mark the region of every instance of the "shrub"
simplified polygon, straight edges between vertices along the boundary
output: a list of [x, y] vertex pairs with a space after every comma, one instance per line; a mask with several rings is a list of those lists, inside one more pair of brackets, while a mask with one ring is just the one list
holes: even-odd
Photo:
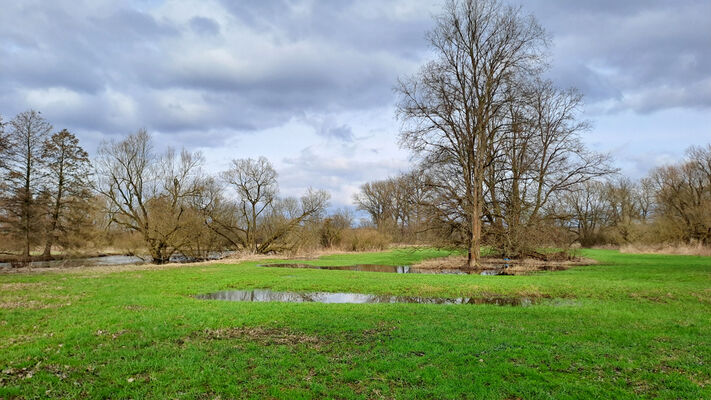
[[359, 228], [357, 229], [348, 229], [343, 232], [341, 240], [341, 245], [344, 250], [351, 251], [357, 251], [380, 250], [386, 249], [390, 244], [392, 240], [391, 237], [374, 229], [366, 228]]

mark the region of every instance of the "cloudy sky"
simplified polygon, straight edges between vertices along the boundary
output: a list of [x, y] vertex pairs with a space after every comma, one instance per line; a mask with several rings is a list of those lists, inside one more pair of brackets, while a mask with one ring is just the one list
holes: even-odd
[[[309, 186], [330, 190], [334, 206], [350, 205], [352, 195], [363, 181], [383, 178], [409, 168], [409, 155], [397, 145], [398, 124], [394, 117], [392, 89], [397, 77], [414, 73], [430, 56], [424, 36], [442, 3], [434, 0], [52, 0], [0, 0], [0, 113], [6, 120], [28, 108], [40, 110], [57, 129], [67, 128], [75, 132], [91, 153], [102, 140], [116, 139], [144, 127], [154, 134], [159, 147], [184, 147], [205, 153], [210, 171], [223, 170], [232, 158], [268, 156], [278, 169], [282, 193], [295, 195]], [[652, 167], [679, 159], [689, 145], [711, 143], [711, 2], [704, 0], [599, 0], [595, 1], [527, 0], [523, 9], [534, 14], [552, 38], [550, 78], [560, 86], [577, 86], [586, 96], [585, 117], [594, 124], [585, 141], [595, 150], [611, 153], [624, 173], [639, 178]]]

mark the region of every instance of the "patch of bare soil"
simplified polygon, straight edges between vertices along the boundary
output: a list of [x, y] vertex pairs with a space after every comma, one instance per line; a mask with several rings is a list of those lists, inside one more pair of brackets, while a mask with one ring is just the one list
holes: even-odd
[[564, 270], [576, 266], [592, 265], [597, 264], [595, 260], [583, 258], [576, 260], [547, 260], [529, 259], [511, 260], [500, 258], [482, 258], [480, 264], [480, 268], [472, 268], [467, 266], [467, 260], [466, 256], [452, 256], [448, 257], [429, 259], [413, 265], [412, 268], [422, 269], [443, 270], [457, 269], [474, 272], [497, 271], [504, 269], [506, 275], [522, 275], [538, 271], [553, 271]]
[[252, 341], [264, 345], [293, 345], [305, 344], [315, 348], [331, 343], [345, 341], [349, 343], [359, 345], [371, 342], [376, 342], [389, 339], [396, 327], [380, 321], [374, 328], [358, 331], [340, 332], [337, 336], [308, 334], [285, 328], [263, 327], [258, 326], [252, 327], [231, 327], [212, 329], [206, 329], [198, 331], [183, 339], [178, 340], [181, 344], [195, 340], [243, 340]]
[[277, 328], [253, 327], [229, 327], [231, 328], [208, 329], [198, 332], [196, 336], [210, 340], [239, 339], [244, 339], [257, 342], [263, 345], [284, 345], [307, 344], [318, 344], [322, 341], [319, 337], [296, 332], [287, 329]]

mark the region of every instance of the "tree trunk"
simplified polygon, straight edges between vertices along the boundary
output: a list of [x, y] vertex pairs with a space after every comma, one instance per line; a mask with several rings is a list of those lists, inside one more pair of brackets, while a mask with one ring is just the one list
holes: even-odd
[[46, 259], [50, 259], [52, 258], [51, 253], [51, 248], [53, 244], [53, 240], [50, 238], [48, 238], [45, 244], [45, 247], [43, 253], [42, 258]]
[[26, 162], [25, 167], [26, 167], [25, 174], [25, 183], [23, 197], [24, 207], [23, 214], [25, 220], [24, 222], [25, 246], [23, 255], [26, 260], [30, 260], [30, 231], [31, 227], [30, 223], [32, 202], [31, 185], [31, 166], [32, 168], [31, 155], [30, 136], [28, 133], [27, 146], [27, 154], [25, 162]]
[[45, 246], [43, 254], [43, 258], [51, 258], [51, 249], [54, 243], [54, 239], [58, 224], [59, 216], [60, 201], [59, 196], [53, 212], [51, 226], [46, 239]]
[[478, 189], [474, 199], [474, 203], [472, 208], [471, 225], [471, 237], [468, 252], [468, 261], [467, 263], [468, 267], [476, 268], [480, 266], [481, 229], [481, 212], [482, 208]]

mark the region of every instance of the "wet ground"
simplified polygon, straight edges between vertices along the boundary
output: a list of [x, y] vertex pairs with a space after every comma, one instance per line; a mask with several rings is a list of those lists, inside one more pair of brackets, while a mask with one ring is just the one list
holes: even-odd
[[503, 296], [444, 298], [380, 295], [356, 293], [341, 293], [319, 292], [304, 293], [298, 292], [278, 292], [267, 289], [256, 289], [252, 290], [229, 290], [195, 296], [199, 299], [250, 302], [285, 302], [294, 303], [313, 302], [334, 304], [393, 303], [442, 304], [489, 304], [505, 306], [529, 306], [535, 304], [535, 299], [527, 297], [511, 297]]
[[[145, 263], [145, 260], [137, 256], [115, 255], [107, 256], [83, 258], [65, 259], [42, 261], [31, 261], [28, 266], [34, 268], [63, 267], [98, 266], [111, 266], [116, 265], [139, 264]], [[0, 263], [0, 268], [6, 267], [10, 267], [11, 263]]]
[[506, 265], [500, 268], [483, 270], [449, 269], [417, 268], [409, 266], [400, 266], [378, 265], [365, 264], [345, 266], [318, 266], [306, 264], [290, 263], [281, 263], [279, 264], [268, 264], [258, 265], [262, 267], [287, 268], [304, 268], [311, 269], [334, 270], [362, 271], [367, 272], [380, 272], [404, 274], [408, 273], [423, 274], [450, 274], [463, 275], [467, 274], [490, 275], [509, 275]]
[[[33, 268], [65, 268], [80, 267], [103, 266], [112, 266], [151, 263], [151, 257], [142, 257], [126, 255], [108, 255], [109, 256], [73, 258], [50, 260], [41, 260], [29, 262], [26, 266]], [[176, 254], [170, 257], [170, 263], [186, 263], [200, 261], [204, 261], [201, 259], [197, 259], [178, 254]], [[234, 253], [235, 252], [216, 252], [208, 254], [207, 260], [221, 259]], [[9, 268], [13, 265], [8, 262], [1, 262], [0, 268]]]

